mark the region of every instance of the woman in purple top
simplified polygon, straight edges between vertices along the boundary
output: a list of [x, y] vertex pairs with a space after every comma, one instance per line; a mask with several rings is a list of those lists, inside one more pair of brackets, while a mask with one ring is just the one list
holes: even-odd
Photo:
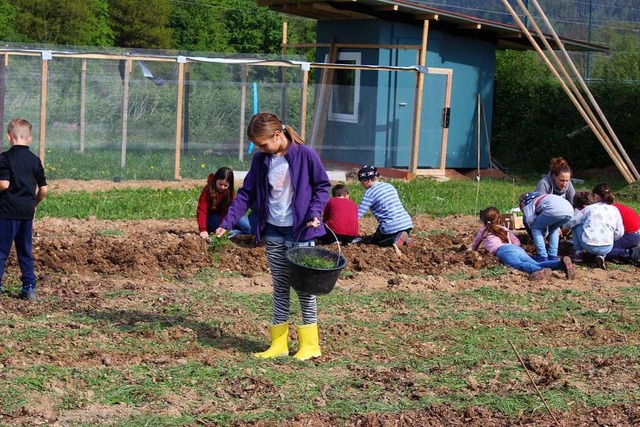
[[[252, 116], [246, 133], [260, 152], [254, 155], [251, 166], [226, 216], [215, 233], [217, 237], [222, 237], [251, 206], [255, 207], [259, 220], [256, 231], [256, 241], [264, 240], [273, 284], [273, 319], [270, 328], [271, 344], [268, 350], [254, 354], [260, 358], [271, 358], [289, 355], [288, 344], [290, 301], [289, 267], [285, 252], [295, 244], [305, 244], [327, 233], [321, 221], [324, 208], [329, 198], [330, 181], [317, 153], [311, 148], [305, 145], [296, 131], [272, 114], [263, 112]], [[303, 325], [298, 327], [299, 351], [293, 356], [301, 361], [320, 356], [317, 320], [317, 302], [315, 296], [298, 292], [302, 315]]]

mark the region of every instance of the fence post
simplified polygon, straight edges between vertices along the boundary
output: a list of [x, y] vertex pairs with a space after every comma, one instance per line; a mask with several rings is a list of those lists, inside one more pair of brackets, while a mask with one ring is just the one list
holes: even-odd
[[176, 113], [176, 128], [175, 151], [174, 174], [174, 180], [181, 180], [180, 171], [180, 145], [182, 134], [183, 114], [184, 74], [186, 59], [184, 56], [178, 56], [177, 60], [178, 64], [177, 98]]
[[46, 125], [47, 110], [46, 112], [48, 79], [48, 62], [52, 57], [52, 51], [42, 51], [41, 58], [41, 82], [40, 117], [40, 126], [39, 157], [44, 165], [45, 153]]

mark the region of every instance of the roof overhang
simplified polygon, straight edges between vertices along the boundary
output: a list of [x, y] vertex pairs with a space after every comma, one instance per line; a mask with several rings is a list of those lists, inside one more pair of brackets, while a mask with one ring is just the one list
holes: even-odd
[[[460, 35], [472, 35], [477, 38], [496, 42], [499, 49], [531, 50], [533, 47], [524, 33], [516, 26], [469, 16], [431, 7], [420, 3], [404, 0], [257, 0], [258, 4], [280, 13], [304, 17], [320, 21], [325, 20], [347, 20], [380, 19], [422, 26], [424, 20], [430, 20], [430, 28]], [[577, 40], [560, 38], [566, 50], [577, 51], [608, 51], [606, 47]], [[548, 42], [554, 48], [558, 48], [551, 35], [545, 35]], [[538, 36], [532, 32], [537, 42], [541, 43]]]

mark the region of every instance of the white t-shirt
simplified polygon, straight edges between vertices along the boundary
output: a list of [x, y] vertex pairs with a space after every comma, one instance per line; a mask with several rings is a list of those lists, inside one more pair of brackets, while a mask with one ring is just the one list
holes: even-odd
[[292, 207], [293, 191], [288, 161], [282, 156], [271, 155], [268, 176], [269, 187], [268, 214], [267, 222], [274, 225], [284, 227], [293, 226], [293, 211]]

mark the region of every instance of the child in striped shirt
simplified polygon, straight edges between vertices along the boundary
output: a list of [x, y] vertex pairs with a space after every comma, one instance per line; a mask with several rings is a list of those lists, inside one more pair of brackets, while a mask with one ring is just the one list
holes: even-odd
[[402, 254], [400, 247], [405, 246], [411, 247], [413, 244], [409, 236], [413, 226], [412, 219], [404, 207], [398, 195], [397, 191], [393, 185], [378, 180], [379, 175], [375, 167], [367, 165], [358, 171], [358, 179], [365, 190], [363, 197], [358, 207], [358, 219], [362, 218], [370, 209], [379, 224], [371, 239], [371, 243], [383, 247], [393, 246], [398, 255]]

